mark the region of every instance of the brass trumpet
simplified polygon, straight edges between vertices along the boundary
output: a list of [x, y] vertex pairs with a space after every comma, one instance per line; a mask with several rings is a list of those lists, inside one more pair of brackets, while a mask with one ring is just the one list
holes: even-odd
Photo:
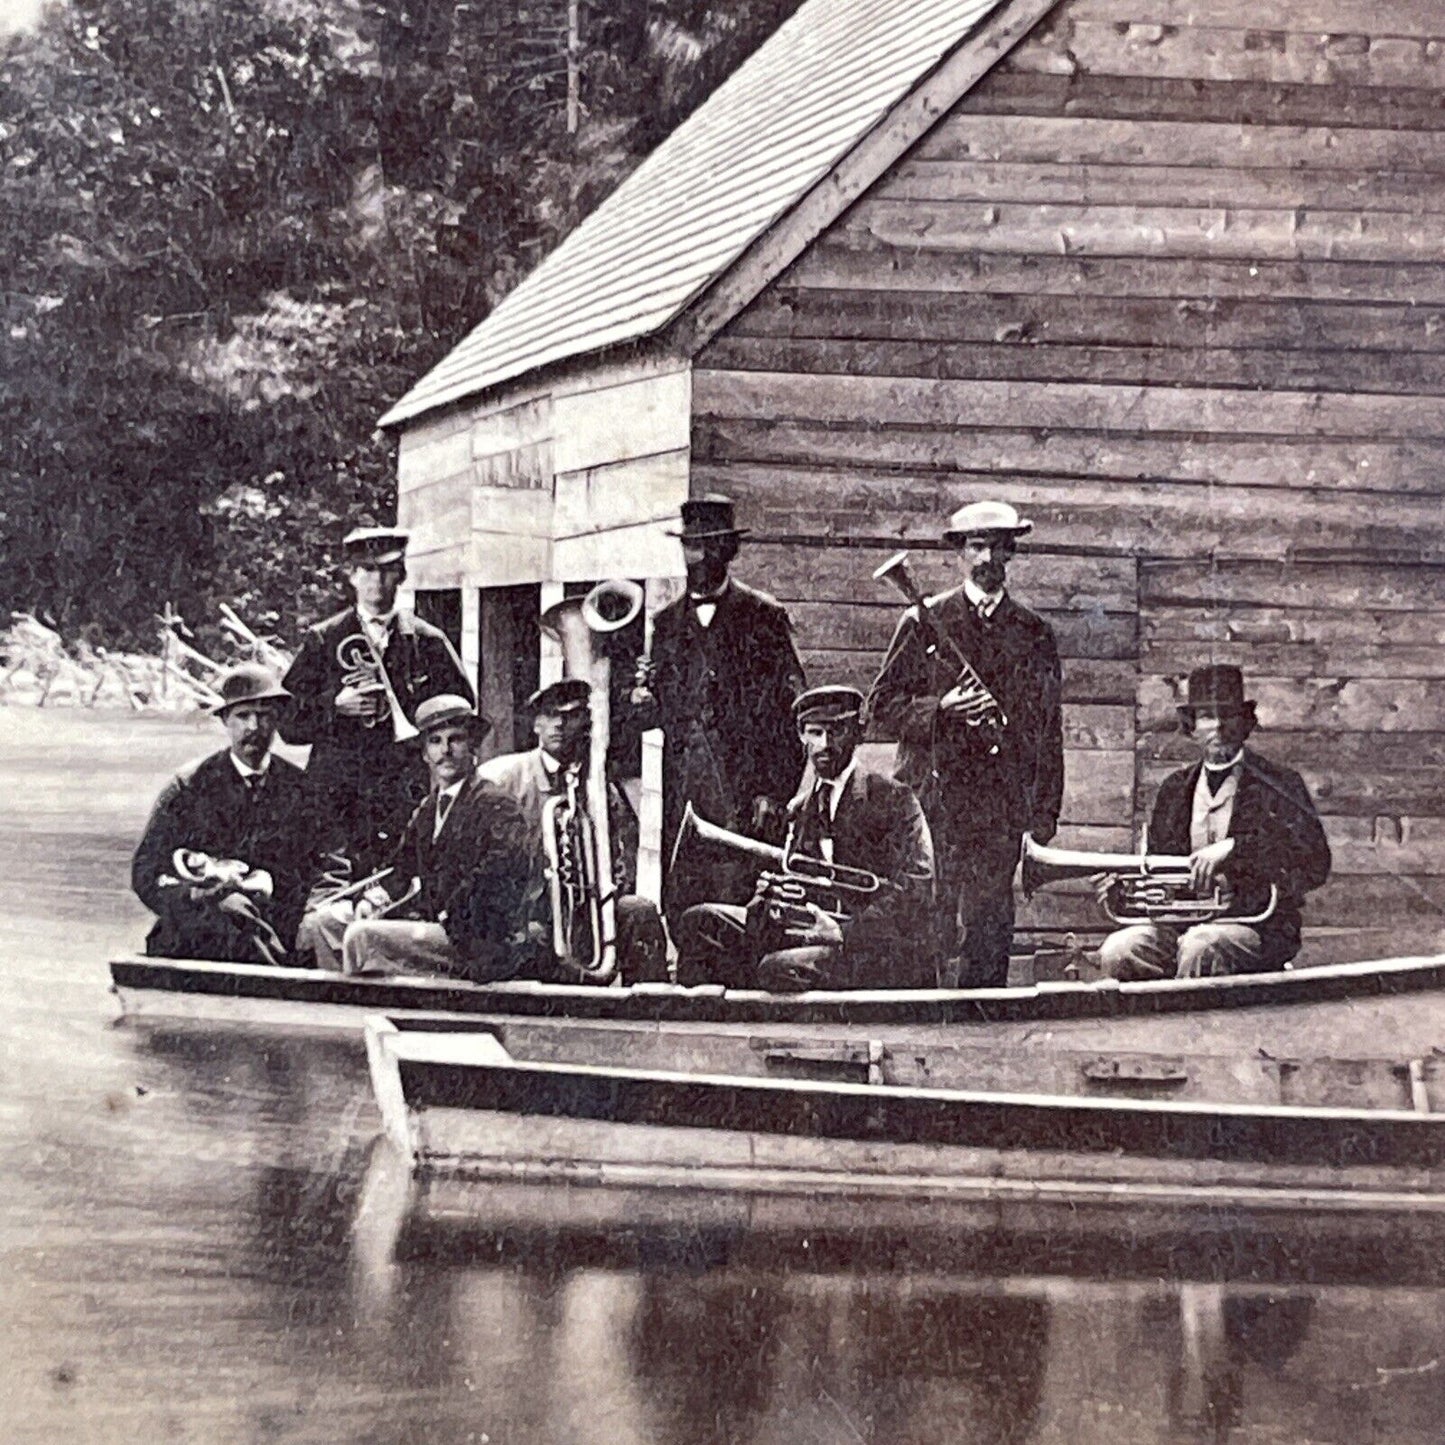
[[1108, 880], [1100, 903], [1106, 915], [1114, 925], [1159, 924], [1185, 928], [1202, 923], [1228, 921], [1251, 925], [1264, 922], [1273, 914], [1278, 902], [1278, 890], [1273, 884], [1264, 910], [1245, 917], [1234, 912], [1231, 891], [1226, 883], [1217, 883], [1209, 896], [1199, 896], [1193, 889], [1189, 857], [1178, 855], [1149, 855], [1146, 844], [1139, 854], [1114, 854], [1062, 849], [1040, 845], [1027, 833], [1022, 840], [1020, 883], [1025, 897], [1053, 883], [1101, 877]]
[[989, 741], [988, 752], [996, 755], [999, 749], [999, 735], [1007, 726], [1008, 720], [1001, 704], [984, 682], [958, 643], [933, 618], [928, 601], [907, 569], [907, 551], [899, 551], [872, 573], [874, 581], [887, 581], [902, 594], [916, 611], [926, 639], [928, 653], [935, 655], [942, 651], [958, 670], [956, 685], [982, 695], [989, 707], [984, 716], [967, 725], [987, 730], [981, 735]]
[[[407, 716], [397, 696], [385, 667], [383, 658], [369, 635], [364, 630], [347, 636], [337, 645], [336, 657], [342, 671], [342, 684], [369, 691], [381, 691], [385, 698], [393, 731], [394, 742], [405, 742], [418, 736], [418, 731]], [[364, 720], [367, 727], [377, 726], [379, 719], [374, 715]]]

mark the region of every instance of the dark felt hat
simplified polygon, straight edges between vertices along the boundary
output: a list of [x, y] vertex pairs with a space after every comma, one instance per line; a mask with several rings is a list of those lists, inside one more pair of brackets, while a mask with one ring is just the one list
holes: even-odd
[[681, 507], [682, 529], [667, 534], [685, 542], [698, 542], [729, 537], [740, 539], [749, 535], [748, 529], [738, 529], [735, 524], [735, 508], [732, 499], [719, 494], [710, 494], [701, 498], [684, 501]]
[[798, 697], [791, 708], [795, 723], [845, 721], [860, 718], [864, 703], [864, 696], [858, 689], [844, 685], [822, 685], [807, 690]]
[[565, 678], [539, 689], [528, 698], [527, 705], [535, 713], [554, 714], [588, 706], [591, 699], [592, 687], [586, 680], [579, 678]]
[[1211, 664], [1192, 670], [1188, 676], [1186, 688], [1186, 701], [1177, 708], [1181, 716], [1192, 722], [1197, 712], [1204, 709], [1222, 713], [1241, 713], [1254, 717], [1255, 701], [1245, 696], [1243, 675], [1240, 667], [1223, 664]]
[[367, 525], [354, 528], [344, 536], [342, 547], [344, 563], [351, 566], [360, 565], [380, 566], [392, 562], [404, 560], [410, 534], [397, 529]]
[[243, 663], [232, 667], [222, 675], [216, 687], [220, 700], [211, 709], [218, 716], [223, 716], [229, 709], [243, 704], [267, 701], [279, 703], [289, 700], [292, 696], [266, 667], [256, 663]]
[[414, 722], [419, 734], [424, 736], [427, 732], [461, 721], [470, 725], [478, 738], [485, 737], [491, 730], [491, 722], [476, 711], [466, 698], [455, 694], [442, 694], [425, 700], [417, 707]]

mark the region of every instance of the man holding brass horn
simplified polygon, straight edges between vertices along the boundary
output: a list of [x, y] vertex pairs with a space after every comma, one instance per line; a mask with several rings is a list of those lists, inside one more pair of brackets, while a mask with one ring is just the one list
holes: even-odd
[[1270, 762], [1244, 746], [1256, 722], [1254, 700], [1245, 697], [1242, 672], [1235, 666], [1209, 665], [1189, 673], [1185, 703], [1178, 708], [1181, 725], [1199, 748], [1201, 760], [1166, 777], [1155, 801], [1148, 837], [1150, 851], [1188, 857], [1190, 892], [1201, 898], [1221, 889], [1220, 917], [1184, 927], [1148, 921], [1120, 929], [1106, 937], [1099, 953], [1104, 972], [1121, 979], [1223, 975], [1282, 968], [1300, 949], [1302, 899], [1327, 880], [1331, 865], [1330, 847], [1305, 784], [1296, 772]]
[[963, 987], [992, 987], [1006, 984], [1014, 918], [1013, 876], [1024, 832], [1044, 842], [1056, 831], [1063, 781], [1060, 661], [1049, 624], [1017, 603], [1005, 589], [1006, 568], [1018, 540], [1033, 528], [1006, 503], [982, 500], [955, 511], [942, 540], [958, 551], [964, 572], [961, 587], [925, 600], [896, 558], [876, 574], [902, 588], [914, 603], [903, 615], [869, 697], [869, 717], [899, 742], [895, 776], [915, 789], [929, 822], [938, 853], [938, 942], [945, 953], [959, 957]]
[[352, 530], [343, 541], [343, 566], [356, 603], [310, 628], [283, 682], [295, 699], [281, 726], [286, 742], [312, 745], [307, 774], [318, 818], [330, 846], [349, 859], [361, 877], [381, 866], [425, 785], [412, 750], [396, 745], [415, 736], [415, 710], [424, 700], [443, 694], [475, 696], [460, 661], [444, 633], [397, 607], [397, 593], [406, 576], [405, 554], [407, 534], [389, 528], [365, 527]]
[[[638, 684], [632, 695], [635, 725], [663, 731], [663, 847], [670, 850], [686, 806], [690, 803], [704, 817], [731, 830], [780, 838], [785, 802], [794, 787], [803, 760], [789, 709], [803, 686], [803, 670], [794, 647], [788, 614], [775, 600], [730, 578], [729, 569], [747, 532], [736, 526], [733, 501], [719, 495], [683, 502], [681, 532], [688, 591], [657, 614], [650, 654], [639, 663]], [[667, 881], [669, 920], [688, 903], [710, 895], [707, 880], [670, 875]]]
[[[685, 910], [677, 927], [678, 981], [779, 990], [932, 987], [936, 985], [935, 961], [918, 920], [927, 920], [933, 903], [933, 852], [928, 827], [917, 799], [905, 784], [857, 768], [855, 753], [862, 736], [862, 694], [849, 686], [819, 686], [802, 694], [792, 710], [808, 762], [799, 788], [788, 806], [788, 836], [772, 867], [762, 873], [752, 902], [746, 907], [708, 902]], [[746, 860], [774, 852], [750, 839], [693, 821], [689, 826], [715, 846], [736, 846]], [[690, 845], [686, 829], [678, 846]]]
[[[607, 849], [597, 850], [595, 808], [590, 789], [594, 746], [593, 684], [583, 677], [568, 677], [539, 690], [527, 701], [534, 714], [535, 749], [496, 757], [481, 765], [480, 775], [517, 802], [525, 819], [534, 859], [526, 910], [532, 962], [522, 970], [530, 977], [554, 976], [567, 983], [602, 972], [609, 915], [603, 899], [613, 894], [610, 920], [615, 936], [617, 969], [625, 982], [667, 982], [666, 937], [655, 905], [632, 894], [639, 830], [637, 817], [621, 789], [609, 779], [606, 783], [609, 837]], [[613, 865], [610, 885], [593, 887], [589, 860], [605, 850]]]
[[441, 973], [483, 982], [515, 976], [525, 956], [518, 950], [531, 860], [525, 822], [515, 801], [477, 773], [477, 750], [490, 725], [463, 696], [443, 695], [424, 701], [417, 711], [417, 725], [431, 789], [413, 814], [394, 853], [388, 886], [365, 900], [384, 910], [393, 898], [412, 893], [400, 916], [359, 918], [346, 927], [342, 942], [342, 967], [346, 973]]

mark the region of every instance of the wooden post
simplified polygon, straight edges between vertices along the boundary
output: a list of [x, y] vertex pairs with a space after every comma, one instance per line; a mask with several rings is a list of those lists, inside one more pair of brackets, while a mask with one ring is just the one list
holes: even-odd
[[461, 621], [460, 654], [464, 669], [480, 701], [481, 695], [481, 593], [476, 587], [463, 585], [461, 589]]
[[[664, 741], [661, 729], [651, 729], [643, 734], [641, 746], [641, 794], [639, 802], [639, 853], [637, 865], [637, 890], [639, 895], [660, 904], [661, 898], [664, 848], [672, 842], [662, 837], [663, 821], [662, 771]], [[658, 612], [681, 593], [686, 580], [675, 578], [649, 578], [645, 585], [645, 612], [648, 620], [646, 634], [650, 651], [652, 631], [651, 622]]]
[[568, 0], [567, 13], [566, 67], [567, 73], [566, 123], [568, 135], [575, 135], [580, 125], [580, 11], [579, 0]]

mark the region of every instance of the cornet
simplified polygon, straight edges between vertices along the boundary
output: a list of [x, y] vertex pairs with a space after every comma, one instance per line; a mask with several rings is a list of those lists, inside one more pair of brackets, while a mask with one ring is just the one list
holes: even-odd
[[[382, 691], [386, 702], [392, 726], [394, 742], [405, 742], [418, 736], [418, 731], [408, 718], [396, 694], [380, 653], [369, 635], [364, 630], [347, 636], [337, 645], [336, 657], [341, 669], [343, 685], [367, 691]], [[375, 727], [379, 721], [377, 714], [365, 718], [365, 727]]]

